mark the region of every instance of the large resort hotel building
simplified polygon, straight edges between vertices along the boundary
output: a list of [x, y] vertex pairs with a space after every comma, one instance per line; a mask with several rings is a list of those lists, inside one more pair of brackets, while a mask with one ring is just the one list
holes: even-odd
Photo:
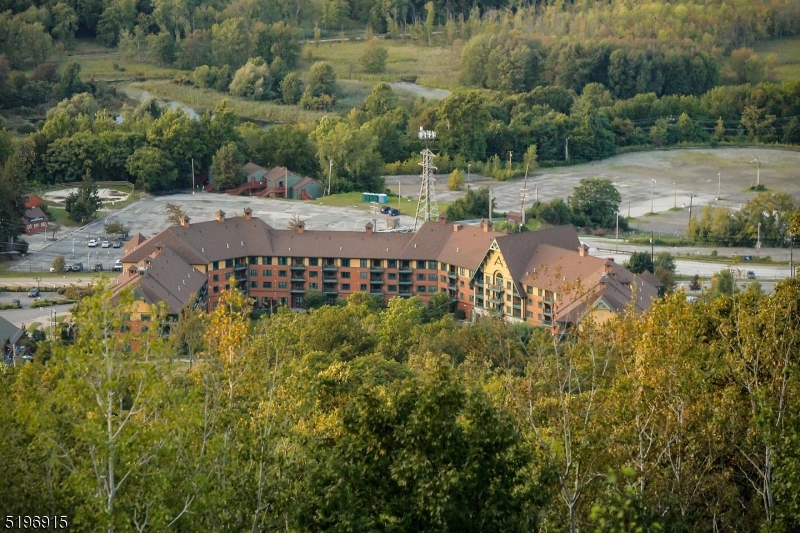
[[307, 231], [301, 221], [294, 230], [274, 229], [246, 208], [242, 216], [230, 218], [218, 210], [215, 220], [192, 224], [185, 215], [180, 226], [173, 226], [146, 240], [139, 234], [127, 245], [122, 261], [124, 270], [116, 281], [115, 292], [132, 286], [137, 304], [130, 321], [133, 334], [146, 331], [152, 305], [163, 301], [173, 321], [190, 300], [208, 311], [215, 309], [222, 293], [233, 286], [251, 298], [256, 307], [273, 308], [280, 305], [302, 309], [306, 292], [314, 289], [324, 294], [330, 304], [359, 292], [390, 298], [418, 296], [424, 302], [437, 292], [447, 293], [455, 309], [470, 317], [493, 315], [558, 331], [577, 326], [587, 315], [600, 322], [628, 308], [638, 312], [646, 310], [659, 292], [659, 283], [651, 274], [634, 275], [610, 259], [591, 257], [572, 226], [559, 226], [532, 232], [509, 234], [495, 231], [487, 220], [477, 226], [439, 221], [425, 222], [416, 233], [376, 232], [369, 222], [363, 231]]

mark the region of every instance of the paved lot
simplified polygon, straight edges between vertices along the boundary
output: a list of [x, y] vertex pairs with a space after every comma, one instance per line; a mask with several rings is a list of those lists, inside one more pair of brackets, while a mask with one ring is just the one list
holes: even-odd
[[[772, 149], [727, 148], [723, 149], [696, 149], [628, 154], [593, 163], [561, 169], [538, 170], [529, 180], [526, 207], [536, 200], [547, 201], [557, 198], [566, 199], [582, 178], [599, 176], [612, 179], [620, 190], [622, 197], [621, 214], [628, 215], [628, 204], [636, 227], [661, 233], [684, 234], [688, 218], [688, 208], [670, 211], [673, 206], [689, 205], [689, 194], [695, 194], [692, 204], [697, 210], [710, 203], [738, 208], [756, 194], [746, 189], [756, 178], [756, 165], [749, 162], [756, 157], [761, 163], [761, 182], [774, 191], [783, 191], [800, 198], [800, 182], [795, 171], [800, 163], [800, 152]], [[68, 263], [82, 262], [85, 269], [101, 262], [107, 271], [122, 254], [122, 249], [87, 248], [88, 239], [103, 238], [103, 225], [110, 220], [117, 220], [148, 237], [167, 227], [165, 203], [180, 204], [194, 222], [211, 220], [219, 208], [229, 216], [239, 216], [246, 206], [276, 228], [284, 228], [295, 214], [300, 215], [309, 230], [348, 230], [363, 231], [364, 225], [373, 220], [368, 206], [347, 208], [314, 205], [305, 202], [232, 196], [212, 193], [182, 194], [144, 198], [70, 233], [62, 233], [59, 241], [46, 243], [41, 235], [31, 237], [31, 254], [14, 268], [28, 272], [47, 271], [56, 256], [63, 255]], [[471, 175], [471, 186], [491, 185], [498, 211], [519, 211], [521, 181], [497, 182]], [[413, 206], [421, 184], [418, 176], [387, 177], [387, 186], [396, 192], [399, 186], [404, 202]], [[440, 201], [452, 201], [466, 193], [446, 190], [446, 176], [439, 176], [436, 195]], [[722, 199], [716, 201], [718, 168], [721, 176]], [[400, 216], [400, 225], [413, 226], [413, 217]], [[378, 230], [386, 228], [387, 217], [379, 215]], [[645, 217], [651, 207], [651, 191], [653, 209], [659, 215]]]
[[[800, 152], [774, 149], [736, 148], [720, 148], [641, 152], [622, 155], [587, 164], [555, 169], [540, 169], [529, 177], [526, 206], [530, 206], [537, 198], [543, 202], [558, 198], [566, 200], [582, 178], [597, 177], [612, 179], [622, 196], [620, 214], [637, 218], [632, 224], [636, 228], [663, 233], [684, 234], [689, 216], [690, 194], [696, 195], [691, 201], [694, 216], [706, 205], [725, 206], [738, 209], [757, 194], [746, 189], [756, 182], [756, 163], [749, 163], [754, 159], [760, 160], [760, 182], [773, 192], [785, 192], [800, 198], [800, 180], [797, 175], [797, 169], [800, 164]], [[519, 211], [522, 180], [507, 182], [497, 182], [472, 174], [470, 179], [473, 186], [491, 186], [498, 212]], [[402, 196], [418, 195], [420, 183], [418, 176], [387, 177], [387, 186], [396, 194], [399, 180]], [[447, 191], [447, 175], [438, 175], [437, 180], [437, 199], [451, 202], [465, 193]], [[651, 191], [653, 210], [658, 216], [644, 216], [651, 211]], [[716, 201], [719, 188], [722, 197]], [[677, 205], [678, 211], [669, 211]]]
[[38, 322], [42, 324], [47, 324], [50, 316], [50, 309], [54, 309], [59, 316], [69, 314], [69, 310], [73, 307], [74, 304], [50, 306], [35, 308], [29, 307], [36, 300], [50, 301], [62, 297], [56, 293], [41, 293], [41, 297], [36, 299], [27, 297], [26, 293], [6, 292], [0, 292], [0, 304], [10, 304], [13, 299], [18, 299], [22, 305], [22, 309], [12, 309], [0, 310], [0, 315], [13, 324], [20, 327], [24, 324], [30, 324], [33, 322]]

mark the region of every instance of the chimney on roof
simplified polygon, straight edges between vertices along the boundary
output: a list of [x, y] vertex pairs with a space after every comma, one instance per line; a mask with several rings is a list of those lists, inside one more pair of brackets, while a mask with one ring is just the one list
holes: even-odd
[[492, 228], [492, 224], [491, 220], [482, 219], [480, 225], [484, 233], [488, 233]]
[[188, 228], [190, 225], [190, 219], [187, 215], [183, 214], [180, 219], [180, 226]]
[[304, 233], [304, 228], [305, 224], [304, 221], [298, 221], [296, 225], [296, 229], [298, 233]]
[[454, 232], [458, 232], [461, 228], [462, 230], [462, 225], [457, 223], [453, 225], [453, 228]]
[[248, 207], [247, 206], [244, 210], [244, 217], [246, 221], [250, 221], [252, 218], [252, 209], [251, 209]]
[[589, 247], [589, 246], [582, 242], [579, 246], [578, 250], [579, 254], [580, 257], [584, 257], [588, 255]]
[[366, 229], [366, 233], [367, 235], [371, 235], [373, 232], [374, 225], [370, 222], [368, 222], [365, 227]]
[[215, 219], [220, 222], [224, 222], [225, 220], [225, 214], [222, 210], [218, 210], [215, 214]]
[[163, 251], [163, 245], [160, 244], [156, 246], [155, 251], [155, 255], [160, 255]]
[[441, 215], [440, 217], [439, 215], [438, 221], [440, 225], [445, 225], [447, 221], [445, 215]]

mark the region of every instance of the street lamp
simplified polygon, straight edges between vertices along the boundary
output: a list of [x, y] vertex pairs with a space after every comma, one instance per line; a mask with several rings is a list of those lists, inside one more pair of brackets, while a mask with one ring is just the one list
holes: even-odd
[[758, 159], [754, 159], [749, 162], [751, 163], [756, 163], [757, 167], [757, 179], [756, 186], [757, 188], [760, 184], [760, 162]]
[[75, 257], [75, 239], [73, 236], [72, 243], [72, 259], [76, 258]]
[[651, 215], [654, 211], [654, 186], [656, 182], [656, 179], [651, 179]]
[[761, 223], [759, 221], [757, 228], [757, 229], [758, 234], [757, 239], [756, 247], [759, 251], [761, 247], [760, 234]]
[[716, 200], [719, 201], [721, 197], [721, 169], [718, 169], [718, 194]]
[[676, 208], [677, 206], [677, 193], [676, 182], [674, 179], [673, 183], [674, 191], [674, 203], [673, 208]]
[[568, 162], [569, 162], [568, 142], [569, 142], [570, 137], [566, 137], [565, 142], [565, 161]]
[[615, 253], [618, 253], [618, 249], [619, 229], [619, 211], [617, 211], [616, 214], [616, 233], [615, 242], [616, 240], [615, 247]]
[[467, 182], [467, 189], [471, 188], [470, 187], [470, 171], [471, 163], [468, 163]]
[[34, 280], [35, 281], [37, 282], [37, 292], [40, 288], [40, 282], [42, 278], [38, 277], [35, 277]]
[[689, 218], [691, 221], [692, 216], [692, 212], [693, 198], [697, 196], [692, 192], [691, 192], [689, 196], [690, 196]]

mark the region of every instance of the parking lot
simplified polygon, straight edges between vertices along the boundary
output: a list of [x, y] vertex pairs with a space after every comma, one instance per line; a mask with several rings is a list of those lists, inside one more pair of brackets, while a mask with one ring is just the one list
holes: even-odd
[[74, 304], [60, 305], [49, 305], [32, 309], [31, 304], [36, 301], [43, 301], [47, 302], [64, 298], [55, 292], [42, 292], [39, 298], [32, 298], [28, 297], [26, 292], [0, 292], [0, 305], [6, 305], [10, 304], [15, 300], [19, 300], [22, 307], [19, 309], [6, 309], [0, 310], [0, 315], [13, 324], [20, 327], [24, 324], [28, 325], [34, 322], [38, 322], [42, 324], [47, 324], [51, 308], [60, 316], [67, 314]]

